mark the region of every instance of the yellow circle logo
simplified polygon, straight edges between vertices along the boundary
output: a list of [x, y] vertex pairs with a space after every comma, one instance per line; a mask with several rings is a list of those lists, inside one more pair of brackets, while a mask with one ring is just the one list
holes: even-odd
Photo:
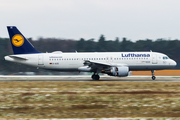
[[12, 40], [12, 44], [17, 47], [19, 47], [23, 45], [24, 41], [24, 39], [22, 35], [18, 34], [17, 34], [13, 36]]

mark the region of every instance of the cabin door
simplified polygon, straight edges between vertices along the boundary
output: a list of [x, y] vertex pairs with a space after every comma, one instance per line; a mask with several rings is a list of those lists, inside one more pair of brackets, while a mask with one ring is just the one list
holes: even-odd
[[43, 56], [44, 55], [38, 55], [38, 65], [44, 65]]
[[153, 54], [152, 57], [152, 64], [157, 64], [157, 54]]

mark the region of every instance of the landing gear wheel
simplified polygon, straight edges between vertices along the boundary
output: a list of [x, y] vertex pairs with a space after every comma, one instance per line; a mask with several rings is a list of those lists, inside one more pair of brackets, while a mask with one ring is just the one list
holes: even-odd
[[95, 80], [99, 80], [100, 78], [100, 76], [99, 75], [95, 75]]
[[155, 80], [157, 78], [154, 76], [152, 76], [152, 80]]
[[100, 78], [100, 76], [98, 75], [93, 74], [91, 78], [94, 80], [99, 80]]
[[95, 74], [94, 73], [91, 77], [94, 81], [95, 75]]

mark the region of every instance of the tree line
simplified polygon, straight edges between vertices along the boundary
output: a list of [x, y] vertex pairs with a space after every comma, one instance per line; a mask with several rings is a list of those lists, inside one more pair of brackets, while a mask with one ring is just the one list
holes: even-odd
[[[153, 40], [149, 39], [143, 40], [138, 40], [134, 42], [125, 38], [119, 39], [118, 37], [113, 40], [106, 40], [105, 36], [101, 35], [97, 41], [93, 39], [90, 39], [86, 40], [82, 38], [78, 40], [67, 39], [47, 38], [39, 38], [38, 40], [34, 40], [31, 38], [28, 39], [38, 51], [43, 52], [51, 52], [55, 51], [70, 52], [76, 52], [74, 51], [81, 52], [120, 52], [141, 51], [152, 51], [164, 53], [177, 62], [180, 63], [180, 40], [169, 40], [161, 39]], [[35, 72], [39, 72], [39, 74], [43, 74], [42, 72], [45, 70], [38, 70], [35, 68], [27, 66], [21, 65], [17, 65], [17, 64], [6, 61], [3, 60], [4, 56], [8, 55], [13, 54], [13, 53], [10, 42], [9, 43], [9, 38], [0, 38], [1, 43], [0, 46], [0, 74], [13, 74], [19, 72], [28, 72], [30, 71]]]

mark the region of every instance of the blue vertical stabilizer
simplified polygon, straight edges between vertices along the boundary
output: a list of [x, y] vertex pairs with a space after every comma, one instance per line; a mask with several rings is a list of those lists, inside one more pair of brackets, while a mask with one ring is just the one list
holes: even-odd
[[33, 46], [23, 35], [15, 26], [7, 26], [8, 31], [10, 39], [14, 54], [29, 54], [40, 53], [40, 52], [36, 50]]

